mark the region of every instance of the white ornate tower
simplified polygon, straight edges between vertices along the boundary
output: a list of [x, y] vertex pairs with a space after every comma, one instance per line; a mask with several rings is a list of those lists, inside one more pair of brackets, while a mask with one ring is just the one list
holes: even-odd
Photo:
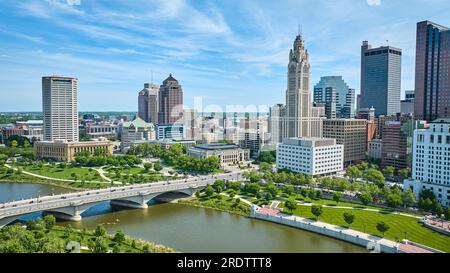
[[293, 49], [290, 50], [289, 59], [287, 80], [286, 101], [286, 115], [287, 137], [322, 137], [322, 119], [319, 114], [321, 111], [313, 109], [311, 100], [310, 81], [310, 72], [309, 55], [304, 45], [304, 41], [301, 35], [297, 35], [293, 45]]

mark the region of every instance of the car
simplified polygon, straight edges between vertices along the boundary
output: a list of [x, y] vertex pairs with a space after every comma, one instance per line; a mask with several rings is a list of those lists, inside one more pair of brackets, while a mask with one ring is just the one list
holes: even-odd
[[33, 200], [28, 203], [31, 204], [35, 202]]
[[65, 196], [61, 196], [61, 199], [67, 199], [67, 197]]

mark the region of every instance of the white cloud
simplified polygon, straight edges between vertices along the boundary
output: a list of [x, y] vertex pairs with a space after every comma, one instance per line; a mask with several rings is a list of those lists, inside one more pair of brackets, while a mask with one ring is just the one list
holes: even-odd
[[371, 6], [380, 6], [381, 4], [381, 0], [366, 0], [367, 4]]

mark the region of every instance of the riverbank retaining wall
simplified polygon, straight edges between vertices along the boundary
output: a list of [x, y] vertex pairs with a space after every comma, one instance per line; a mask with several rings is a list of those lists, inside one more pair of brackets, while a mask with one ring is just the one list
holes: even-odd
[[384, 253], [398, 253], [399, 251], [397, 246], [388, 245], [383, 243], [382, 240], [378, 240], [366, 238], [362, 238], [362, 237], [356, 234], [351, 233], [346, 230], [339, 229], [339, 227], [333, 228], [329, 224], [320, 226], [320, 222], [311, 222], [305, 221], [298, 219], [291, 219], [278, 215], [271, 215], [259, 213], [256, 211], [252, 211], [251, 216], [253, 218], [269, 221], [293, 227], [324, 235], [341, 240], [364, 247], [368, 249]]

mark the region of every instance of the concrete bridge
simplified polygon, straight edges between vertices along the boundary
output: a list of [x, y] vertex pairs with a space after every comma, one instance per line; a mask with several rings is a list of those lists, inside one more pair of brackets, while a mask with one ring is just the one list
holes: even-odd
[[57, 218], [74, 221], [79, 221], [82, 219], [81, 214], [90, 208], [102, 202], [110, 201], [112, 205], [143, 209], [148, 207], [147, 203], [154, 198], [162, 194], [170, 192], [179, 192], [188, 195], [193, 195], [197, 190], [201, 190], [209, 184], [213, 184], [216, 179], [233, 180], [242, 179], [241, 174], [237, 173], [203, 176], [186, 179], [152, 183], [138, 184], [128, 186], [116, 187], [63, 194], [46, 196], [21, 200], [0, 204], [0, 228], [8, 224], [29, 213], [40, 212], [53, 215]]

